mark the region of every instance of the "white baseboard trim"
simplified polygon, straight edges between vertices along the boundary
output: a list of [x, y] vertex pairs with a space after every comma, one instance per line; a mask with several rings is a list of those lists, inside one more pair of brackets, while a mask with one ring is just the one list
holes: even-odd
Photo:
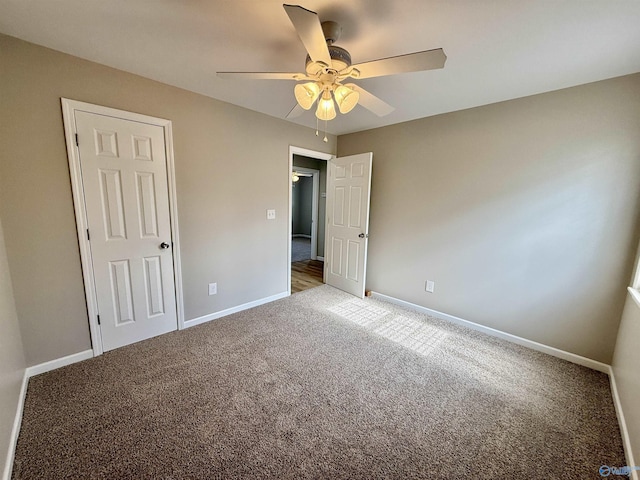
[[[632, 467], [637, 465], [634, 460], [631, 442], [623, 410], [618, 391], [613, 368], [610, 366], [608, 371], [613, 399], [616, 413], [621, 432], [622, 439], [627, 463], [627, 465]], [[640, 477], [637, 470], [633, 470], [630, 477], [633, 480], [640, 480]], [[620, 467], [617, 464], [616, 467]]]
[[322, 256], [316, 256], [316, 260], [324, 262], [325, 258]]
[[20, 430], [29, 379], [33, 376], [48, 372], [62, 367], [94, 357], [94, 350], [87, 350], [26, 368], [23, 375], [22, 383], [9, 443], [9, 448], [2, 478], [2, 480], [10, 480], [12, 472], [16, 446]]
[[293, 233], [292, 238], [302, 238], [311, 239], [311, 235], [301, 234], [294, 234]]
[[25, 369], [22, 380], [21, 388], [19, 394], [18, 402], [11, 433], [5, 466], [2, 477], [2, 480], [10, 480], [12, 472], [16, 446], [20, 430], [23, 413], [27, 387], [29, 378]]
[[185, 321], [184, 324], [184, 328], [188, 328], [217, 319], [235, 313], [252, 308], [284, 298], [291, 294], [288, 292], [283, 292], [278, 294], [260, 299], [237, 306], [233, 307], [217, 312]]
[[610, 370], [610, 366], [601, 362], [568, 352], [524, 338], [520, 337], [447, 314], [376, 292], [372, 292], [373, 297], [415, 310], [425, 314], [482, 332], [486, 334], [506, 340], [562, 359], [580, 365], [608, 374]]
[[26, 374], [29, 378], [33, 376], [48, 372], [74, 363], [89, 359], [94, 357], [94, 353], [93, 350], [87, 350], [47, 362], [26, 368]]

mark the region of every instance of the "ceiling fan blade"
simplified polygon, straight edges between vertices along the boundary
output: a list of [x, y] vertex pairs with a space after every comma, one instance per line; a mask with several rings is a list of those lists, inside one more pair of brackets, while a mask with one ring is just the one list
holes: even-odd
[[283, 4], [285, 10], [296, 30], [300, 39], [311, 58], [315, 62], [323, 62], [330, 67], [331, 59], [319, 18], [317, 14], [300, 6]]
[[393, 107], [374, 95], [360, 87], [354, 84], [347, 84], [346, 86], [351, 88], [359, 93], [359, 97], [358, 104], [374, 113], [380, 117], [385, 116], [396, 109]]
[[287, 115], [286, 118], [296, 118], [303, 114], [305, 111], [300, 105], [296, 103], [296, 104]]
[[447, 58], [442, 48], [419, 52], [366, 62], [352, 67], [360, 71], [358, 78], [362, 79], [396, 74], [429, 70], [443, 68]]
[[269, 72], [217, 72], [217, 77], [225, 79], [252, 80], [304, 80], [308, 78], [306, 75], [299, 73]]

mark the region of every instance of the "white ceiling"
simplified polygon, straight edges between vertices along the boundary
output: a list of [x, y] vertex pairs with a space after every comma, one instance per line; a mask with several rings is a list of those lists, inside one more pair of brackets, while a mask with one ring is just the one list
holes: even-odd
[[[445, 69], [362, 80], [357, 83], [397, 109], [382, 119], [360, 107], [329, 122], [329, 131], [338, 135], [577, 85], [640, 71], [640, 0], [510, 0], [492, 1], [470, 0], [299, 0], [304, 7], [317, 12], [322, 20], [338, 21], [344, 32], [337, 44], [350, 51], [354, 63], [441, 47], [448, 57]], [[216, 78], [216, 71], [303, 71], [306, 53], [279, 0], [0, 0], [0, 32], [28, 41], [274, 116], [283, 119], [295, 104], [292, 81], [233, 81]], [[312, 110], [292, 121], [316, 128]]]

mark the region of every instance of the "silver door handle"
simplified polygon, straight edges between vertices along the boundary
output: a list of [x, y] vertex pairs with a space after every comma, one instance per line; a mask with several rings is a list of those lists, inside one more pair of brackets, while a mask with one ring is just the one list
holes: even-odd
[[160, 244], [160, 248], [162, 249], [166, 249], [170, 248], [170, 244], [166, 243], [167, 242], [163, 242]]

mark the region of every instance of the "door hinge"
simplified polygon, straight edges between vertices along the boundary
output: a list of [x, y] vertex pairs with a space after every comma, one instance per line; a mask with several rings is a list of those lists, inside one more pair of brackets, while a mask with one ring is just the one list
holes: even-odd
[[79, 138], [77, 132], [75, 135], [75, 140], [76, 146], [79, 146]]
[[86, 230], [87, 236], [87, 240], [90, 240], [90, 236], [89, 229]]
[[97, 315], [97, 321], [98, 325], [101, 325], [100, 316], [101, 315]]

